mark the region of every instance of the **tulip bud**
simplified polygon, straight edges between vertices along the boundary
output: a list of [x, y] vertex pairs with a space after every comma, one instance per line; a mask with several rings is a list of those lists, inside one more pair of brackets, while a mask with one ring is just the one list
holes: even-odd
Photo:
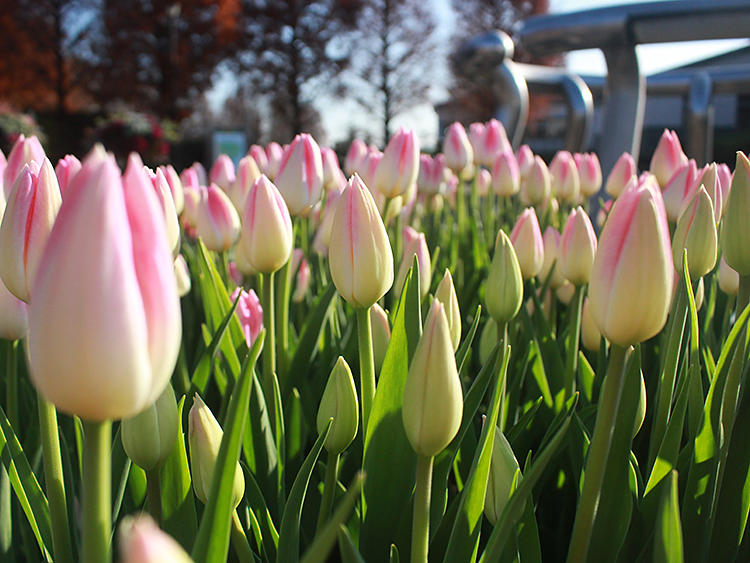
[[[567, 279], [562, 285], [555, 290], [555, 295], [558, 300], [565, 305], [569, 305], [574, 297], [575, 290], [575, 286], [570, 282]], [[545, 311], [545, 313], [549, 319], [549, 311]]]
[[225, 154], [221, 154], [217, 158], [210, 170], [208, 179], [210, 183], [215, 184], [225, 192], [229, 191], [236, 181], [235, 169], [234, 164], [230, 157]]
[[34, 161], [31, 166], [25, 166], [17, 177], [7, 202], [7, 206], [0, 227], [0, 275], [8, 290], [21, 300], [29, 302], [31, 288], [41, 262], [44, 249], [51, 232], [61, 204], [61, 198], [57, 178], [49, 160], [45, 158], [41, 163], [41, 170]]
[[[699, 186], [703, 185], [708, 193], [712, 206], [715, 221], [718, 225], [721, 219], [721, 215], [723, 207], [721, 186], [719, 184], [719, 180], [716, 163], [710, 163], [703, 167], [699, 172], [691, 192], [691, 196], [696, 192]], [[689, 197], [684, 203], [683, 208], [679, 211], [681, 212], [690, 200]]]
[[20, 339], [26, 336], [28, 328], [27, 305], [9, 292], [2, 281], [0, 281], [0, 338], [11, 341]]
[[446, 268], [445, 273], [435, 292], [435, 298], [441, 301], [445, 307], [445, 311], [450, 331], [451, 340], [453, 345], [454, 353], [458, 348], [460, 343], [461, 333], [461, 317], [456, 293], [450, 271]]
[[278, 189], [285, 201], [291, 215], [306, 215], [310, 210], [321, 198], [323, 179], [323, 173], [322, 160], [319, 147], [310, 134], [301, 134], [296, 136], [285, 152], [275, 182]]
[[390, 198], [403, 194], [416, 181], [419, 168], [419, 144], [414, 131], [400, 128], [390, 140], [376, 169], [373, 187], [386, 196]]
[[666, 213], [669, 221], [676, 222], [685, 206], [692, 198], [700, 184], [695, 184], [698, 177], [698, 172], [695, 160], [690, 159], [676, 171], [664, 187], [662, 192]]
[[268, 163], [266, 171], [264, 172], [271, 181], [275, 180], [279, 173], [282, 161], [284, 157], [284, 150], [279, 143], [271, 141], [266, 147], [266, 152]]
[[408, 235], [405, 233], [412, 228], [407, 226], [404, 230], [404, 251], [401, 264], [396, 279], [395, 287], [397, 294], [401, 293], [407, 275], [413, 264], [414, 257], [416, 256], [419, 269], [420, 295], [422, 299], [429, 293], [431, 277], [431, 264], [429, 251], [424, 233], [415, 232], [414, 238], [407, 242]]
[[326, 191], [337, 190], [338, 188], [338, 181], [341, 175], [341, 172], [337, 154], [333, 149], [326, 147], [321, 147], [321, 154], [323, 170], [323, 186]]
[[248, 292], [238, 286], [229, 297], [233, 303], [239, 294], [239, 301], [235, 313], [240, 322], [247, 346], [250, 349], [263, 328], [263, 310], [259, 299], [254, 290]]
[[321, 399], [317, 414], [316, 425], [318, 433], [322, 433], [331, 418], [333, 420], [324, 445], [329, 454], [339, 454], [345, 450], [356, 436], [358, 428], [358, 412], [359, 406], [356, 390], [350, 369], [343, 357], [339, 356], [329, 377]]
[[425, 322], [424, 331], [417, 345], [404, 386], [402, 416], [406, 435], [412, 447], [418, 454], [428, 457], [436, 456], [448, 445], [458, 432], [463, 414], [463, 399], [461, 385], [457, 371], [448, 323], [443, 304], [438, 300], [434, 300]]
[[163, 392], [155, 402], [133, 417], [124, 419], [121, 424], [121, 439], [124, 450], [130, 459], [137, 465], [147, 472], [162, 466], [173, 450], [179, 434], [178, 421], [178, 414], [175, 395], [172, 386], [168, 383]]
[[728, 198], [721, 236], [724, 258], [729, 266], [741, 275], [750, 275], [750, 247], [747, 236], [748, 228], [747, 221], [750, 216], [750, 162], [744, 154], [738, 151], [735, 169]]
[[520, 171], [515, 157], [511, 151], [506, 151], [498, 154], [492, 168], [492, 184], [494, 192], [501, 197], [509, 197], [517, 193], [520, 188]]
[[445, 185], [444, 174], [444, 158], [440, 153], [433, 158], [423, 153], [420, 157], [420, 162], [419, 171], [417, 179], [417, 185], [420, 192], [429, 195], [435, 195], [441, 193], [444, 189]]
[[502, 514], [512, 492], [514, 480], [517, 484], [520, 477], [520, 469], [512, 448], [502, 431], [496, 427], [494, 433], [492, 454], [484, 504], [484, 513], [490, 523], [494, 526]]
[[541, 270], [544, 257], [544, 252], [542, 236], [535, 210], [530, 207], [523, 211], [519, 217], [511, 233], [510, 237], [514, 247], [523, 278], [528, 279], [537, 275]]
[[[32, 381], [43, 396], [63, 411], [88, 420], [117, 419], [134, 415], [156, 400], [170, 379], [179, 351], [181, 336], [180, 306], [164, 221], [152, 187], [146, 182], [123, 182], [113, 156], [94, 149], [84, 161], [81, 171], [72, 179], [43, 253], [31, 293], [28, 350]], [[75, 320], [75, 330], [70, 330], [71, 320]]]
[[253, 185], [246, 200], [243, 216], [242, 234], [239, 245], [245, 257], [254, 270], [263, 273], [269, 273], [277, 271], [288, 261], [292, 251], [293, 239], [292, 224], [286, 204], [275, 185], [263, 175]]
[[[555, 289], [561, 286], [565, 282], [565, 278], [562, 272], [561, 248], [560, 250], [561, 238], [559, 233], [554, 227], [550, 226], [545, 231], [543, 236], [544, 258], [542, 268], [539, 275], [541, 281], [545, 281], [549, 278], [549, 287]], [[552, 272], [552, 276], [550, 278], [550, 272]]]
[[476, 178], [477, 194], [481, 197], [486, 197], [489, 193], [489, 189], [492, 182], [492, 178], [490, 173], [487, 169], [483, 168], [477, 172]]
[[455, 122], [448, 127], [442, 149], [445, 159], [445, 165], [457, 174], [461, 174], [467, 169], [471, 167], [473, 159], [473, 150], [468, 137], [464, 128], [460, 123]]
[[[151, 178], [153, 186], [163, 214], [168, 237], [168, 241], [174, 257], [178, 255], [180, 247], [180, 231], [177, 213], [168, 183], [162, 170], [158, 169], [155, 175]], [[134, 166], [143, 166], [142, 162], [138, 156], [133, 153], [125, 173], [124, 178], [129, 178], [130, 174], [128, 171], [132, 162]]]
[[295, 288], [292, 297], [292, 301], [296, 303], [302, 302], [307, 294], [310, 286], [311, 276], [311, 272], [309, 264], [306, 258], [302, 256], [299, 262], [298, 268], [293, 268], [296, 272], [296, 279]]
[[181, 254], [178, 254], [174, 261], [174, 267], [178, 296], [183, 297], [189, 293], [191, 288], [191, 282], [190, 273], [186, 262], [184, 258]]
[[179, 216], [182, 212], [184, 208], [184, 189], [179, 176], [172, 165], [158, 167], [162, 171], [167, 181], [172, 197], [176, 212]]
[[[203, 504], [207, 503], [214, 471], [223, 435], [223, 430], [209, 408], [196, 392], [188, 417], [189, 427], [188, 439], [191, 472], [193, 488], [196, 496]], [[235, 470], [233, 484], [233, 497], [232, 504], [235, 509], [244, 496], [245, 484], [244, 476], [238, 460]]]
[[341, 193], [333, 191], [328, 194], [322, 214], [320, 222], [313, 241], [313, 248], [320, 256], [327, 256], [330, 242], [331, 231], [335, 214], [337, 203]]
[[344, 170], [347, 176], [350, 176], [356, 173], [362, 175], [362, 167], [369, 151], [365, 142], [360, 139], [354, 139], [352, 142], [345, 158]]
[[641, 185], [627, 190], [615, 202], [602, 231], [594, 260], [589, 287], [591, 313], [601, 332], [610, 342], [623, 346], [637, 343], [652, 337], [662, 329], [666, 320], [673, 283], [673, 263], [665, 210], [656, 181], [647, 181]]
[[732, 173], [729, 167], [726, 163], [720, 163], [717, 167], [717, 176], [720, 190], [722, 195], [721, 197], [722, 205], [721, 216], [723, 216], [726, 206], [732, 178]]
[[203, 165], [199, 162], [194, 162], [190, 168], [194, 171], [197, 178], [197, 185], [204, 186], [208, 185], [209, 179], [205, 169]]
[[59, 186], [61, 195], [63, 194], [72, 177], [81, 169], [81, 162], [75, 156], [68, 154], [59, 160], [55, 168], [55, 172]]
[[558, 151], [555, 155], [550, 165], [549, 170], [551, 175], [552, 189], [552, 193], [559, 199], [565, 201], [574, 202], [578, 199], [580, 192], [580, 180], [577, 167], [571, 153], [567, 151]]
[[711, 201], [709, 196], [704, 187], [701, 186], [680, 216], [672, 241], [673, 261], [678, 274], [683, 272], [683, 250], [687, 249], [688, 266], [691, 279], [698, 279], [711, 271], [715, 265], [717, 256], [718, 239]]
[[240, 216], [242, 214], [247, 196], [255, 181], [261, 176], [261, 172], [253, 157], [248, 155], [241, 159], [238, 166], [236, 180], [226, 192]]
[[237, 212], [228, 196], [216, 184], [211, 184], [206, 190], [201, 192], [201, 198], [197, 207], [196, 226], [197, 235], [201, 238], [208, 249], [214, 251], [219, 252], [228, 250], [238, 238], [240, 231], [240, 220]]
[[517, 152], [516, 157], [521, 178], [525, 179], [530, 171], [534, 163], [535, 156], [529, 145], [525, 144], [520, 146]]
[[181, 224], [185, 234], [192, 238], [197, 238], [196, 229], [198, 209], [205, 187], [190, 188], [186, 184], [184, 191], [184, 206], [183, 213], [181, 217]]
[[601, 344], [601, 334], [591, 314], [588, 297], [586, 298], [583, 305], [581, 321], [581, 342], [584, 348], [592, 352], [598, 352]]
[[623, 192], [632, 178], [637, 175], [637, 168], [633, 157], [625, 151], [619, 158], [610, 172], [607, 178], [605, 186], [605, 192], [615, 198], [619, 197]]
[[596, 195], [599, 191], [602, 185], [602, 172], [599, 160], [596, 153], [576, 153], [574, 156], [578, 170], [580, 181], [580, 186], [581, 194], [585, 197], [590, 197]]
[[492, 167], [498, 154], [504, 152], [513, 151], [505, 130], [501, 122], [493, 118], [485, 125], [484, 130], [479, 142], [476, 146], [472, 144], [475, 154], [474, 161], [478, 164], [488, 167]]
[[469, 127], [467, 135], [472, 148], [473, 158], [473, 162], [476, 164], [480, 164], [480, 152], [482, 149], [482, 142], [485, 132], [485, 124], [480, 122], [474, 122], [469, 125]]
[[121, 563], [192, 563], [193, 561], [190, 557], [174, 539], [158, 527], [151, 517], [145, 514], [141, 514], [137, 516], [128, 516], [123, 519], [119, 528], [118, 541]]
[[535, 156], [532, 164], [526, 176], [526, 180], [524, 184], [525, 190], [525, 196], [531, 205], [537, 205], [549, 199], [551, 192], [551, 181], [549, 171], [546, 165], [541, 157]]
[[14, 144], [8, 156], [3, 175], [4, 197], [2, 197], [3, 202], [7, 200], [18, 176], [26, 165], [34, 162], [41, 167], [42, 163], [45, 159], [45, 153], [37, 137], [36, 136], [26, 137], [21, 133]]
[[723, 256], [720, 259], [718, 273], [719, 286], [722, 291], [728, 295], [737, 295], [739, 287], [739, 274], [727, 264]]
[[512, 243], [505, 233], [501, 229], [497, 236], [494, 253], [487, 280], [485, 291], [485, 299], [490, 316], [499, 324], [504, 324], [511, 320], [519, 311], [523, 296], [523, 283], [520, 266]]
[[367, 308], [380, 299], [393, 285], [393, 258], [388, 237], [383, 223], [370, 192], [360, 178], [355, 174], [340, 197], [336, 210], [331, 231], [331, 244], [329, 250], [329, 264], [332, 279], [340, 295], [355, 307]]
[[658, 183], [663, 189], [677, 170], [688, 160], [681, 147], [679, 139], [675, 131], [670, 131], [665, 129], [652, 156], [649, 168], [650, 172], [655, 175]]
[[183, 170], [180, 174], [180, 180], [183, 186], [183, 189], [191, 189], [198, 190], [201, 184], [198, 174], [195, 168], [191, 167]]
[[[269, 160], [266, 151], [261, 145], [253, 144], [248, 151], [247, 156], [251, 157], [256, 165], [260, 173], [268, 176]], [[251, 181], [250, 185], [252, 185]]]
[[588, 283], [597, 245], [597, 240], [589, 218], [581, 206], [579, 206], [571, 212], [563, 230], [561, 250], [562, 260], [562, 274], [571, 282], [576, 285], [582, 285]]
[[391, 331], [387, 314], [379, 304], [375, 303], [370, 309], [370, 316], [372, 331], [372, 335], [374, 362], [376, 371], [379, 372], [382, 366], [390, 339]]

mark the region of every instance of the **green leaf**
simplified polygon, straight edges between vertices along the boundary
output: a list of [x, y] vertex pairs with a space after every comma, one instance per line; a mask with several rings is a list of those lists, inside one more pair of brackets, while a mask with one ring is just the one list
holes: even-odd
[[246, 487], [245, 494], [251, 513], [257, 520], [260, 536], [258, 540], [259, 547], [265, 555], [267, 561], [275, 561], [279, 535], [270, 512], [267, 505], [260, 488], [253, 474], [245, 464], [241, 463], [245, 477]]
[[398, 563], [400, 562], [400, 558], [398, 549], [396, 545], [395, 544], [391, 544], [390, 548], [389, 557], [389, 563]]
[[666, 480], [666, 485], [663, 490], [656, 524], [653, 559], [654, 563], [683, 563], [683, 550], [682, 533], [678, 500], [678, 483], [677, 472], [672, 470]]
[[340, 526], [338, 532], [338, 542], [342, 563], [365, 563], [365, 562], [358, 550], [348, 531], [344, 526]]
[[473, 322], [467, 334], [456, 353], [456, 363], [459, 375], [461, 372], [476, 334], [479, 325], [481, 314], [481, 305], [478, 305], [475, 313]]
[[252, 374], [263, 343], [265, 333], [261, 331], [246, 359], [230, 399], [223, 435], [217, 458], [208, 498], [208, 502], [203, 513], [195, 544], [191, 554], [194, 560], [210, 562], [222, 562], [226, 560], [229, 543], [232, 515], [234, 508], [232, 500], [234, 475], [240, 451], [243, 430], [245, 426], [251, 392]]

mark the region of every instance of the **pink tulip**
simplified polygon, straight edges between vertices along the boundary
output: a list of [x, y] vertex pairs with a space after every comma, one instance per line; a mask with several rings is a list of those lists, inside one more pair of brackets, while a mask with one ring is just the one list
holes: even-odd
[[337, 202], [340, 196], [340, 192], [331, 192], [328, 196], [321, 217], [320, 222], [313, 241], [313, 248], [315, 252], [322, 256], [327, 256], [330, 240], [331, 230], [335, 213]]
[[681, 212], [701, 185], [704, 186], [711, 200], [713, 208], [715, 222], [718, 224], [720, 220], [723, 207], [722, 192], [716, 163], [711, 163], [704, 166], [698, 173], [691, 190], [690, 196], [683, 204], [683, 208]]
[[596, 236], [589, 218], [581, 206], [577, 206], [569, 216], [562, 233], [561, 256], [562, 275], [575, 285], [582, 285], [588, 283], [590, 276], [597, 244]]
[[181, 224], [183, 229], [188, 236], [192, 238], [197, 238], [196, 228], [198, 212], [198, 208], [206, 188], [198, 186], [194, 188], [186, 186], [184, 188], [184, 207], [181, 219]]
[[30, 302], [30, 292], [42, 259], [42, 254], [51, 232], [61, 204], [61, 197], [55, 172], [46, 156], [41, 163], [41, 168], [34, 160], [30, 165], [26, 165], [18, 175], [10, 194], [0, 228], [0, 274], [6, 287], [18, 298], [26, 302]]
[[[544, 256], [542, 268], [539, 275], [541, 281], [544, 282], [549, 278], [549, 287], [555, 289], [563, 285], [566, 280], [562, 271], [561, 248], [561, 238], [560, 234], [552, 225], [546, 228], [543, 237], [543, 254]], [[550, 271], [552, 274], [550, 278]]]
[[271, 181], [275, 180], [279, 172], [282, 161], [284, 157], [284, 149], [276, 142], [271, 142], [266, 147], [266, 154], [268, 162], [266, 174]]
[[531, 169], [534, 163], [534, 154], [530, 147], [526, 143], [518, 149], [516, 156], [520, 174], [522, 179], [525, 178]]
[[719, 262], [718, 276], [719, 286], [722, 292], [728, 295], [737, 295], [739, 288], [739, 273], [730, 267], [726, 262], [722, 255]]
[[535, 156], [534, 161], [528, 173], [524, 184], [525, 190], [525, 196], [528, 202], [533, 205], [541, 204], [550, 198], [551, 190], [551, 180], [548, 167], [540, 156]]
[[544, 259], [544, 251], [543, 240], [537, 216], [533, 207], [529, 207], [523, 211], [516, 222], [510, 236], [510, 238], [517, 256], [523, 279], [529, 279], [537, 275], [541, 270]]
[[649, 168], [650, 172], [655, 175], [659, 185], [664, 188], [677, 170], [687, 162], [687, 157], [682, 150], [679, 139], [675, 131], [670, 131], [665, 129], [652, 156]]
[[690, 159], [675, 172], [663, 189], [663, 199], [668, 220], [672, 222], [676, 222], [683, 208], [691, 198], [698, 186], [696, 183], [698, 176], [697, 166], [695, 160]]
[[444, 154], [446, 166], [452, 170], [455, 174], [460, 174], [472, 166], [473, 158], [473, 150], [465, 129], [459, 122], [453, 122], [448, 129], [443, 143], [442, 152]]
[[474, 122], [469, 125], [467, 135], [472, 148], [473, 156], [475, 164], [481, 164], [479, 158], [479, 154], [481, 150], [483, 138], [485, 134], [485, 124], [480, 122]]
[[197, 172], [195, 168], [190, 167], [190, 168], [185, 169], [181, 172], [179, 177], [184, 189], [192, 189], [197, 190], [201, 185], [199, 177]]
[[419, 169], [419, 145], [415, 132], [401, 127], [390, 140], [383, 153], [383, 157], [377, 167], [375, 174], [373, 187], [390, 199], [404, 193], [416, 182]]
[[81, 162], [74, 156], [69, 154], [59, 160], [55, 167], [55, 171], [58, 182], [61, 195], [63, 195], [71, 179], [81, 168]]
[[221, 154], [217, 158], [210, 170], [209, 175], [209, 182], [215, 184], [226, 192], [234, 185], [236, 177], [234, 164], [229, 156], [225, 154]]
[[719, 186], [721, 191], [722, 209], [722, 217], [726, 206], [732, 179], [732, 173], [729, 167], [726, 163], [721, 163], [717, 165], [717, 174], [719, 181]]
[[369, 152], [367, 145], [360, 139], [354, 139], [351, 144], [346, 156], [344, 170], [347, 176], [351, 176], [355, 173], [362, 174], [362, 167]]
[[476, 176], [477, 194], [482, 197], [486, 197], [489, 193], [490, 187], [492, 183], [492, 177], [490, 171], [483, 168], [479, 170]]
[[310, 134], [301, 134], [296, 136], [284, 154], [275, 183], [284, 199], [291, 215], [306, 215], [321, 198], [323, 179], [323, 173], [322, 160], [319, 147]]
[[21, 339], [25, 337], [28, 331], [28, 326], [27, 305], [9, 292], [2, 281], [0, 279], [0, 338], [11, 341]]
[[227, 193], [234, 206], [238, 213], [242, 213], [247, 196], [253, 184], [261, 175], [261, 171], [254, 158], [254, 157], [247, 155], [240, 160], [238, 165], [236, 179], [234, 183]]
[[203, 193], [198, 204], [196, 220], [196, 232], [209, 250], [220, 252], [228, 250], [238, 238], [240, 231], [240, 221], [239, 216], [231, 201], [224, 191], [212, 183]]
[[[169, 185], [162, 168], [158, 168], [156, 173], [149, 176], [160, 204], [163, 214], [167, 231], [168, 240], [174, 256], [177, 257], [180, 246], [180, 231], [177, 213]], [[133, 166], [143, 168], [143, 164], [140, 158], [133, 152], [128, 159], [128, 167], [125, 172], [126, 179], [130, 174], [129, 169]]]
[[197, 179], [199, 185], [204, 186], [208, 185], [208, 176], [204, 167], [200, 162], [194, 162], [190, 168], [195, 172]]
[[309, 290], [311, 279], [311, 272], [309, 264], [303, 254], [299, 259], [298, 264], [293, 269], [296, 273], [296, 279], [295, 288], [292, 297], [292, 301], [296, 303], [303, 301]]
[[549, 167], [552, 183], [552, 192], [558, 199], [570, 202], [574, 202], [578, 200], [580, 189], [580, 180], [577, 167], [571, 153], [567, 151], [558, 151], [555, 155]]
[[184, 208], [184, 194], [182, 182], [174, 167], [171, 164], [169, 165], [158, 167], [162, 171], [166, 179], [172, 198], [175, 208], [176, 213], [180, 215]]
[[515, 155], [510, 151], [505, 151], [498, 154], [492, 167], [492, 184], [494, 192], [501, 197], [509, 197], [517, 193], [520, 188], [520, 170]]
[[748, 217], [750, 217], [750, 161], [743, 152], [738, 151], [736, 155], [736, 161], [734, 173], [727, 203], [726, 212], [722, 222], [720, 239], [724, 257], [729, 266], [743, 276], [750, 275], [750, 246], [748, 242]]
[[628, 153], [623, 153], [619, 158], [610, 172], [605, 183], [605, 192], [616, 199], [625, 189], [632, 178], [637, 175], [637, 170], [635, 162], [632, 156]]
[[172, 537], [160, 529], [148, 515], [141, 515], [134, 517], [125, 517], [120, 525], [119, 536], [120, 562], [125, 563], [191, 563], [192, 559]]
[[429, 195], [435, 195], [441, 193], [445, 188], [444, 171], [444, 158], [442, 154], [438, 154], [434, 158], [422, 153], [420, 157], [420, 164], [417, 185], [420, 192]]
[[600, 331], [610, 342], [623, 346], [634, 344], [655, 336], [664, 326], [668, 313], [673, 284], [674, 270], [667, 219], [661, 194], [656, 181], [650, 179], [642, 184], [627, 189], [615, 202], [600, 236], [589, 283], [589, 299], [592, 315]]
[[261, 145], [253, 144], [248, 151], [247, 156], [251, 156], [261, 173], [267, 175], [267, 170], [269, 166], [269, 160], [266, 151]]
[[7, 162], [3, 174], [3, 178], [4, 194], [3, 201], [6, 201], [17, 177], [21, 172], [25, 165], [33, 161], [40, 167], [46, 155], [37, 137], [36, 136], [26, 137], [21, 133], [14, 144], [7, 158]]
[[333, 190], [338, 190], [339, 186], [339, 179], [341, 175], [340, 167], [337, 154], [333, 149], [326, 147], [321, 147], [321, 153], [323, 169], [323, 184], [326, 192]]
[[236, 287], [230, 297], [233, 303], [239, 295], [239, 301], [235, 313], [239, 320], [248, 348], [252, 347], [253, 344], [263, 328], [263, 312], [260, 301], [254, 290], [246, 291], [240, 287]]
[[475, 154], [474, 159], [476, 163], [488, 167], [492, 167], [498, 155], [503, 152], [513, 151], [502, 123], [495, 119], [492, 119], [485, 125], [483, 134], [477, 145], [472, 144]]
[[602, 185], [602, 173], [599, 159], [595, 153], [576, 153], [574, 157], [579, 173], [581, 194], [585, 197], [590, 197], [596, 195], [599, 191]]
[[133, 416], [155, 401], [168, 382], [174, 367], [181, 340], [180, 307], [171, 255], [161, 210], [148, 180], [124, 182], [113, 157], [96, 148], [85, 159], [81, 170], [72, 180], [45, 248], [31, 292], [28, 350], [32, 381], [43, 396], [63, 411], [88, 420], [116, 419]]

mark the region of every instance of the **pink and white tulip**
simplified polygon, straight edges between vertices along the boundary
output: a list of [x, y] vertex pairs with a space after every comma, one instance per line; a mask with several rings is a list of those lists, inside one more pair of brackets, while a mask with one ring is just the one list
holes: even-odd
[[233, 303], [239, 296], [239, 300], [235, 313], [239, 320], [247, 346], [250, 349], [263, 328], [263, 310], [259, 299], [254, 290], [246, 291], [238, 286], [232, 293], [230, 298]]
[[263, 174], [268, 175], [267, 171], [269, 167], [269, 161], [268, 157], [266, 153], [266, 149], [259, 145], [253, 144], [248, 151], [247, 156], [251, 156], [262, 175]]
[[460, 123], [455, 122], [448, 127], [443, 144], [442, 151], [445, 158], [445, 165], [455, 173], [460, 175], [473, 166], [473, 150], [465, 129]]
[[606, 193], [615, 198], [619, 197], [626, 188], [632, 179], [637, 176], [637, 168], [633, 156], [625, 152], [619, 157], [608, 176], [605, 185], [605, 189]]
[[323, 169], [320, 148], [310, 134], [301, 134], [296, 136], [284, 154], [275, 183], [287, 205], [289, 212], [292, 216], [306, 215], [321, 198], [323, 182]]
[[284, 150], [278, 142], [271, 142], [266, 146], [267, 168], [265, 172], [266, 176], [272, 181], [274, 181], [279, 172], [281, 164], [284, 154]]
[[567, 151], [558, 151], [553, 158], [549, 168], [552, 184], [552, 192], [556, 198], [564, 201], [575, 202], [578, 200], [580, 192], [580, 180], [575, 162], [571, 153]]
[[599, 160], [595, 153], [576, 153], [574, 157], [578, 170], [580, 181], [580, 186], [581, 194], [585, 197], [592, 197], [598, 193], [602, 185], [602, 172]]
[[670, 222], [676, 222], [683, 208], [691, 198], [699, 185], [696, 181], [698, 177], [698, 170], [695, 160], [690, 159], [674, 173], [672, 177], [664, 187], [662, 192], [667, 217]]
[[416, 181], [419, 170], [419, 144], [414, 131], [400, 128], [391, 139], [385, 149], [375, 172], [373, 187], [383, 194], [389, 199], [405, 193]]
[[520, 191], [520, 170], [515, 155], [510, 151], [505, 151], [498, 154], [492, 167], [492, 185], [494, 193], [501, 197], [510, 197]]
[[544, 258], [542, 268], [539, 275], [541, 281], [544, 282], [549, 278], [549, 287], [555, 289], [563, 285], [566, 280], [562, 270], [561, 247], [561, 234], [552, 226], [548, 226], [543, 235]]
[[533, 206], [523, 211], [516, 222], [510, 236], [516, 254], [523, 278], [524, 279], [530, 279], [540, 273], [544, 259], [544, 251], [543, 240], [537, 216]]
[[597, 240], [590, 219], [581, 206], [577, 206], [569, 216], [562, 233], [561, 256], [562, 275], [575, 285], [582, 285], [588, 283], [590, 276], [597, 245]]
[[534, 163], [534, 154], [529, 145], [525, 144], [519, 147], [516, 156], [520, 174], [522, 179], [526, 179], [525, 178], [531, 169]]
[[344, 170], [347, 176], [351, 176], [355, 173], [362, 175], [364, 162], [369, 152], [369, 150], [365, 142], [360, 139], [354, 139], [352, 142], [345, 158]]
[[529, 204], [534, 205], [542, 204], [550, 198], [551, 190], [551, 180], [549, 170], [546, 164], [540, 156], [535, 156], [534, 161], [527, 175], [524, 184], [524, 195]]
[[226, 193], [214, 184], [209, 186], [201, 192], [201, 198], [198, 204], [196, 220], [196, 234], [201, 238], [208, 249], [217, 252], [227, 251], [234, 243], [240, 234], [240, 220], [237, 211]]
[[234, 184], [236, 179], [236, 175], [234, 163], [229, 156], [225, 154], [220, 154], [210, 169], [208, 181], [216, 185], [226, 192], [229, 191]]
[[655, 175], [660, 187], [664, 188], [675, 173], [688, 159], [683, 151], [678, 137], [675, 131], [670, 131], [665, 129], [652, 156], [649, 168], [650, 172]]
[[247, 155], [240, 160], [237, 169], [236, 180], [227, 192], [238, 213], [242, 213], [247, 196], [252, 186], [262, 173], [253, 156]]
[[5, 202], [9, 196], [16, 179], [26, 165], [34, 161], [40, 167], [46, 156], [41, 144], [36, 136], [26, 137], [21, 133], [16, 141], [7, 157], [7, 161], [3, 173], [3, 185], [4, 187], [3, 202]]
[[68, 154], [59, 160], [55, 167], [55, 171], [59, 186], [61, 195], [63, 194], [72, 177], [81, 169], [81, 162], [75, 156]]

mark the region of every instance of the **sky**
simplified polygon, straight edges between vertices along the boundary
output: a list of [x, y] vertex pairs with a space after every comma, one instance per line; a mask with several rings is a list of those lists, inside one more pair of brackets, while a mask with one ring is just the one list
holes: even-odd
[[[668, 44], [638, 45], [636, 51], [642, 73], [648, 75], [747, 45], [748, 39], [686, 42]], [[317, 104], [328, 138], [321, 140], [330, 145], [347, 138], [351, 128], [358, 130], [371, 130], [377, 135], [382, 127], [377, 123], [373, 123], [366, 113], [352, 101], [323, 99]], [[438, 120], [432, 104], [444, 101], [448, 98], [446, 83], [435, 85], [431, 94], [431, 104], [424, 104], [394, 118], [394, 130], [400, 126], [415, 129], [422, 145], [428, 150], [434, 148], [438, 135]], [[601, 51], [595, 49], [569, 53], [566, 58], [566, 66], [578, 74], [602, 76], [606, 74], [606, 65]], [[637, 0], [550, 0], [550, 13], [572, 12], [591, 8], [633, 3]], [[450, 34], [452, 11], [448, 0], [427, 0], [434, 4], [438, 22], [437, 33], [442, 34], [447, 38]], [[215, 87], [209, 94], [210, 103], [215, 108], [219, 108], [232, 88], [232, 77], [224, 76], [218, 79]], [[443, 73], [447, 80], [448, 73], [446, 64]]]

